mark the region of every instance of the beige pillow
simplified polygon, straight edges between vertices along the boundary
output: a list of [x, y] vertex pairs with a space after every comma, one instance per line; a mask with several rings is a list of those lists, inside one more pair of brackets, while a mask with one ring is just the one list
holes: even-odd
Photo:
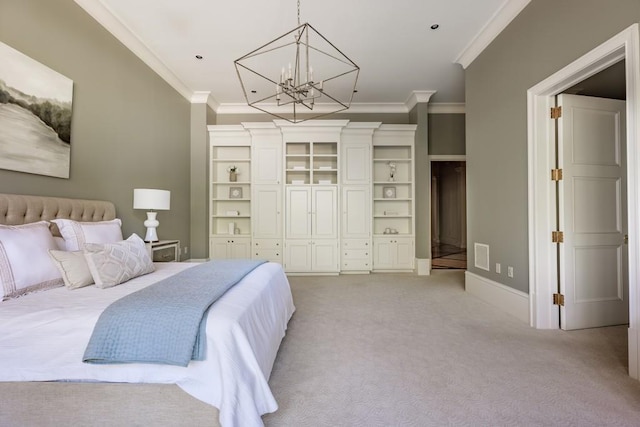
[[86, 260], [92, 276], [97, 287], [104, 288], [115, 286], [141, 275], [153, 272], [155, 268], [146, 248], [144, 241], [136, 234], [132, 234], [127, 240], [115, 243], [95, 244], [86, 242], [84, 254]]
[[93, 284], [94, 282], [83, 252], [81, 251], [69, 251], [49, 250], [49, 254], [60, 272], [66, 287], [69, 289], [76, 289]]

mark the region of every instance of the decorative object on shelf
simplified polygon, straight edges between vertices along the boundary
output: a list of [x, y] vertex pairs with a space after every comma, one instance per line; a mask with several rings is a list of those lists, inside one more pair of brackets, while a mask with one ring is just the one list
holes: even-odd
[[242, 187], [236, 187], [234, 186], [229, 188], [229, 198], [232, 199], [242, 199], [243, 197], [243, 191]]
[[170, 191], [166, 190], [152, 189], [134, 189], [133, 204], [133, 209], [147, 209], [147, 220], [144, 221], [144, 224], [147, 228], [145, 239], [146, 242], [154, 242], [158, 241], [157, 228], [159, 226], [159, 222], [156, 218], [158, 213], [153, 210], [170, 210]]
[[391, 198], [396, 198], [396, 187], [392, 187], [390, 186], [388, 187], [383, 187], [383, 198], [388, 198], [393, 199]]
[[238, 216], [240, 215], [239, 211], [235, 210], [233, 211], [226, 211], [226, 215], [229, 216]]
[[[314, 28], [308, 23], [300, 24], [300, 0], [297, 1], [298, 26], [292, 30], [234, 61], [237, 73], [248, 105], [269, 114], [293, 123], [297, 123], [348, 109], [353, 98], [360, 68]], [[273, 66], [288, 57], [290, 62], [286, 68], [282, 61], [278, 67]], [[319, 106], [314, 112], [315, 101], [321, 99]], [[300, 114], [305, 114], [303, 119]]]
[[392, 162], [388, 162], [388, 165], [390, 169], [389, 172], [389, 182], [394, 182], [395, 180], [396, 168], [396, 164]]
[[232, 182], [236, 182], [237, 180], [238, 170], [237, 166], [233, 165], [227, 168], [227, 172], [229, 173], [229, 181]]
[[235, 234], [236, 227], [235, 226], [235, 222], [230, 222], [228, 225], [228, 234], [233, 235]]

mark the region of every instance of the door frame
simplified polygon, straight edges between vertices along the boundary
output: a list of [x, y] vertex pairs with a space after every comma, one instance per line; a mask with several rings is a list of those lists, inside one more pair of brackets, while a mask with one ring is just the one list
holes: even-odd
[[[453, 161], [464, 162], [466, 167], [467, 158], [465, 153], [461, 155], [429, 155], [428, 160], [429, 188], [428, 192], [429, 196], [429, 203], [431, 204], [432, 196], [431, 185], [432, 169], [431, 164], [434, 162], [438, 162]], [[429, 229], [428, 242], [429, 248], [428, 269], [429, 275], [432, 268], [433, 253], [431, 252], [432, 244], [432, 235], [433, 231], [431, 226], [432, 222], [432, 205], [429, 209]], [[468, 226], [466, 211], [467, 201], [466, 178], [465, 174], [464, 189], [464, 204], [462, 207], [465, 211], [465, 220]], [[465, 227], [462, 239], [465, 243], [467, 239], [467, 228]]]
[[553, 182], [550, 178], [550, 172], [554, 165], [554, 151], [553, 146], [555, 138], [554, 123], [548, 118], [550, 109], [554, 104], [555, 95], [621, 60], [626, 59], [627, 169], [628, 230], [631, 237], [629, 244], [629, 313], [630, 323], [628, 331], [629, 347], [629, 376], [639, 380], [640, 304], [640, 230], [640, 174], [638, 170], [640, 163], [640, 26], [636, 23], [531, 88], [527, 91], [528, 163], [529, 305], [531, 326], [541, 329], [559, 329], [559, 311], [552, 303], [552, 296], [557, 290], [557, 270], [555, 244], [551, 242], [551, 233], [554, 229], [555, 219], [555, 196]]

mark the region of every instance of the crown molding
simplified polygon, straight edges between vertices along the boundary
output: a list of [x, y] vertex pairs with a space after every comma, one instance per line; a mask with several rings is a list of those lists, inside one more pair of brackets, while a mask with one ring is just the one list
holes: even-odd
[[487, 23], [463, 50], [453, 62], [461, 64], [465, 70], [482, 52], [532, 0], [506, 0], [503, 4], [490, 19]]
[[208, 100], [210, 93], [209, 91], [194, 91], [192, 95], [190, 101], [192, 103], [208, 103]]
[[193, 91], [186, 86], [158, 57], [155, 53], [144, 44], [122, 21], [115, 13], [100, 0], [74, 0], [75, 2], [127, 48], [147, 65], [162, 78], [181, 95], [188, 100], [192, 99]]
[[407, 111], [411, 111], [418, 103], [428, 103], [432, 95], [436, 93], [436, 91], [430, 90], [416, 90], [411, 93], [409, 97], [405, 103]]

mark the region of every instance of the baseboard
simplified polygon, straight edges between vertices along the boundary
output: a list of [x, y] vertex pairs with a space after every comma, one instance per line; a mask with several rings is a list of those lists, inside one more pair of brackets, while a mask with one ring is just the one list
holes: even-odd
[[629, 371], [629, 376], [639, 381], [640, 377], [639, 366], [633, 362], [638, 360], [638, 330], [630, 327], [628, 330], [628, 349]]
[[529, 322], [529, 295], [525, 293], [506, 286], [473, 273], [465, 271], [465, 289], [467, 292], [528, 324]]
[[415, 263], [415, 264], [417, 268], [417, 275], [430, 275], [431, 267], [431, 259], [420, 259], [416, 258]]

